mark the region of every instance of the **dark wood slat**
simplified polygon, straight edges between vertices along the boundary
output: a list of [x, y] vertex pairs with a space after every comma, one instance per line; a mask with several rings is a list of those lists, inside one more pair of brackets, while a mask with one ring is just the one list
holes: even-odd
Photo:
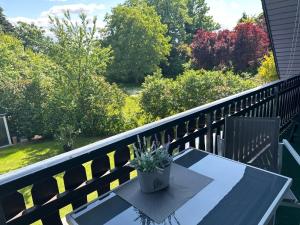
[[[31, 192], [32, 198], [34, 205], [38, 207], [41, 206], [49, 201], [54, 200], [57, 196], [59, 194], [57, 182], [55, 178], [51, 177], [44, 180], [38, 182], [33, 185]], [[58, 209], [57, 211], [49, 212], [41, 218], [43, 225], [62, 225]]]
[[[114, 155], [115, 165], [116, 168], [120, 168], [126, 166], [124, 165], [130, 161], [130, 150], [128, 146], [123, 146], [116, 151]], [[130, 178], [130, 173], [125, 174], [125, 173], [121, 175], [119, 179], [119, 184], [121, 184], [129, 180]]]
[[[99, 178], [101, 177], [110, 171], [110, 163], [108, 155], [104, 156], [94, 159], [91, 164], [92, 177], [95, 178]], [[99, 196], [109, 191], [110, 191], [110, 183], [108, 182], [97, 188], [97, 192]]]
[[[84, 166], [80, 165], [78, 166], [66, 171], [63, 178], [64, 180], [65, 189], [68, 191], [71, 191], [77, 188], [86, 182], [87, 180], [86, 172]], [[82, 196], [81, 198], [73, 201], [71, 202], [73, 209], [76, 209], [81, 206], [87, 203], [87, 196]]]
[[26, 210], [26, 207], [24, 199], [22, 194], [16, 191], [15, 191], [4, 198], [2, 201], [3, 208], [6, 219], [7, 220], [9, 220], [16, 216], [16, 215], [21, 214]]

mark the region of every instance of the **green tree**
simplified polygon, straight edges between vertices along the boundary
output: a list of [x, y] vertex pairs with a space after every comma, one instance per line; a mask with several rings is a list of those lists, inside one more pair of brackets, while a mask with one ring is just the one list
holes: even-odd
[[214, 21], [212, 16], [207, 15], [210, 9], [207, 5], [205, 1], [206, 0], [188, 0], [187, 6], [188, 10], [188, 14], [191, 19], [191, 23], [187, 23], [186, 26], [186, 31], [188, 35], [187, 38], [187, 42], [191, 44], [193, 37], [198, 29], [203, 29], [207, 31], [212, 31], [220, 29], [220, 24], [219, 24]]
[[25, 48], [31, 49], [32, 51], [37, 52], [45, 53], [45, 54], [49, 53], [48, 50], [52, 42], [51, 38], [45, 36], [45, 30], [33, 24], [34, 23], [30, 24], [23, 22], [18, 22], [17, 26], [15, 28], [15, 34], [18, 39], [22, 40], [22, 42]]
[[114, 8], [111, 15], [107, 15], [105, 19], [107, 24], [104, 32], [106, 44], [111, 46], [113, 50], [114, 59], [109, 69], [108, 76], [110, 80], [122, 82], [139, 83], [143, 81], [145, 75], [153, 73], [158, 67], [161, 61], [165, 60], [170, 51], [169, 38], [165, 36], [168, 28], [160, 22], [160, 18], [155, 11], [153, 7], [150, 7], [145, 4], [139, 4], [134, 6], [120, 5]]
[[43, 105], [45, 100], [45, 93], [42, 88], [43, 80], [47, 77], [55, 76], [59, 69], [47, 56], [40, 54], [36, 54], [29, 50], [25, 50], [21, 42], [11, 35], [0, 34], [0, 58], [2, 59], [0, 62], [0, 112], [9, 114], [9, 123], [11, 131], [13, 135], [22, 136], [30, 138], [35, 134], [43, 134], [45, 127], [43, 121]]
[[11, 35], [14, 31], [14, 28], [12, 24], [6, 19], [6, 17], [3, 12], [3, 8], [1, 6], [0, 8], [0, 31], [4, 32], [5, 33], [11, 33]]
[[57, 40], [55, 45], [52, 46], [50, 53], [51, 58], [64, 69], [66, 77], [68, 77], [69, 81], [76, 82], [81, 88], [84, 83], [85, 78], [94, 75], [103, 75], [106, 71], [107, 66], [111, 59], [111, 49], [101, 46], [100, 40], [98, 38], [99, 34], [96, 27], [97, 18], [95, 16], [92, 22], [90, 22], [85, 14], [79, 14], [80, 23], [74, 23], [69, 12], [65, 12], [65, 17], [61, 19], [57, 17], [50, 17], [51, 23], [51, 30]]
[[[102, 47], [99, 38], [99, 34], [96, 28], [96, 16], [91, 24], [84, 13], [79, 15], [80, 22], [74, 23], [69, 12], [66, 12], [63, 19], [50, 17], [52, 26], [51, 29], [55, 36], [56, 42], [52, 47], [50, 53], [51, 58], [62, 68], [62, 73], [52, 79], [45, 87], [48, 91], [48, 97], [46, 119], [51, 125], [49, 125], [49, 133], [54, 133], [61, 140], [71, 143], [74, 141], [65, 138], [73, 138], [76, 133], [81, 132], [85, 135], [108, 135], [116, 132], [122, 130], [122, 118], [121, 109], [124, 103], [124, 93], [114, 85], [111, 85], [104, 80], [103, 76], [106, 72], [107, 65], [111, 59], [111, 49]], [[68, 126], [68, 130], [63, 128]]]
[[[184, 71], [184, 64], [188, 62], [190, 58], [188, 52], [191, 50], [181, 51], [185, 48], [185, 46], [190, 44], [196, 31], [201, 28], [208, 31], [219, 29], [220, 25], [214, 22], [211, 16], [207, 15], [209, 8], [204, 0], [144, 0], [148, 4], [155, 7], [158, 14], [161, 18], [161, 22], [167, 25], [168, 30], [167, 35], [171, 37], [171, 41], [172, 47], [170, 55], [167, 61], [162, 63], [161, 66], [163, 74], [167, 76], [176, 76]], [[133, 2], [137, 5], [138, 0], [129, 0], [129, 2]]]

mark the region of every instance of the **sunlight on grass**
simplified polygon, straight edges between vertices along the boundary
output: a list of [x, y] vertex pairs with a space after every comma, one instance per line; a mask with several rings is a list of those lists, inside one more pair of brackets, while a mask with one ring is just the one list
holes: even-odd
[[[57, 142], [53, 141], [43, 141], [43, 142], [20, 144], [2, 149], [1, 148], [0, 154], [0, 158], [1, 162], [0, 167], [0, 174], [1, 174], [23, 167], [34, 163], [54, 156], [63, 153], [63, 151]], [[33, 206], [33, 203], [31, 195], [31, 187], [33, 186], [29, 186], [20, 190], [24, 197], [27, 209]], [[75, 145], [76, 147], [80, 147], [96, 141], [101, 138], [78, 138]], [[54, 176], [58, 182], [59, 194], [65, 191], [64, 185], [63, 178], [64, 173], [61, 173]], [[88, 180], [92, 179], [91, 162], [88, 162], [82, 165], [85, 167]], [[68, 205], [60, 210], [60, 215], [62, 218], [72, 211], [72, 205]], [[115, 166], [114, 161], [114, 151], [108, 154], [110, 162], [111, 168], [112, 170]], [[97, 193], [98, 192], [94, 191], [87, 196], [88, 202], [93, 200], [98, 197]], [[110, 184], [110, 188], [112, 189], [116, 188], [119, 184], [118, 180], [116, 180]], [[132, 179], [137, 175], [135, 170], [129, 174]], [[41, 221], [36, 221], [38, 222], [32, 223], [35, 225], [42, 225]], [[131, 160], [133, 157], [133, 153], [131, 150]]]

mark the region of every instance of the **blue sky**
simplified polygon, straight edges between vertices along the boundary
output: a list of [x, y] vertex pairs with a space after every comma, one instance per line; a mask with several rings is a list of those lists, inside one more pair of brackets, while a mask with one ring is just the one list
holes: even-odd
[[[126, 0], [49, 0], [0, 0], [0, 4], [9, 20], [14, 23], [20, 20], [31, 23], [32, 22], [47, 29], [48, 23], [48, 15], [50, 14], [60, 16], [64, 10], [68, 9], [75, 14], [82, 10], [91, 17], [97, 14], [98, 20], [98, 26], [103, 28], [104, 24], [103, 19], [106, 13], [110, 12], [111, 8], [120, 3], [122, 3]], [[261, 0], [206, 0], [206, 1], [210, 8], [210, 13], [214, 18], [218, 22], [221, 24], [222, 28], [226, 28], [230, 29], [234, 27], [237, 21], [241, 16], [243, 12], [251, 15], [255, 15], [262, 12], [261, 4]]]

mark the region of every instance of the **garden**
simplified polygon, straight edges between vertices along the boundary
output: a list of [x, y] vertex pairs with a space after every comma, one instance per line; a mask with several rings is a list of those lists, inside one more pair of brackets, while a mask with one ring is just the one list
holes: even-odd
[[[50, 36], [40, 27], [22, 22], [12, 25], [6, 18], [2, 9], [0, 9], [0, 114], [6, 114], [11, 135], [18, 140], [28, 140], [25, 144], [19, 144], [0, 150], [1, 162], [0, 173], [4, 173], [73, 149], [104, 138], [192, 108], [257, 86], [277, 79], [277, 75], [263, 15], [251, 16], [244, 14], [233, 30], [221, 30], [219, 25], [208, 15], [209, 9], [203, 0], [177, 0], [166, 6], [163, 1], [129, 0], [117, 6], [105, 17], [105, 26], [102, 30], [97, 28], [97, 16], [91, 21], [84, 13], [80, 14], [78, 21], [74, 21], [71, 12], [65, 12], [64, 17], [49, 17], [51, 23]], [[42, 139], [37, 141], [33, 138], [37, 135]]]

